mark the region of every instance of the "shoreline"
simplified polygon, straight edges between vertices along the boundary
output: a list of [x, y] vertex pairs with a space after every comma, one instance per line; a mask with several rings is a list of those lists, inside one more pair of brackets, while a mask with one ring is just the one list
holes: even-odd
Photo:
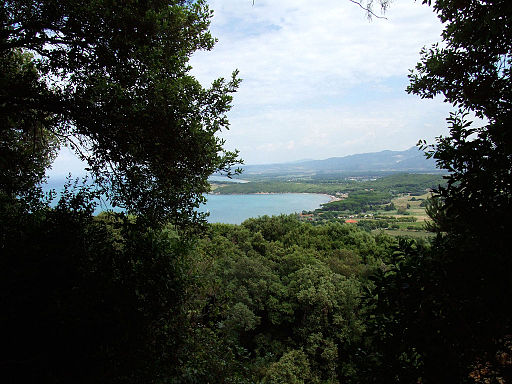
[[328, 202], [323, 204], [325, 204], [330, 203], [336, 201], [340, 201], [344, 199], [334, 195], [326, 194], [328, 193], [310, 192], [261, 192], [239, 193], [216, 193], [212, 191], [214, 193], [208, 193], [211, 195], [215, 195], [219, 196], [223, 195], [226, 196], [233, 195], [237, 196], [244, 195], [269, 195], [292, 194], [304, 194], [321, 195], [325, 196], [329, 198]]
[[[200, 211], [204, 212], [208, 211], [210, 215], [208, 219], [208, 223], [224, 223], [239, 224], [250, 218], [256, 218], [262, 216], [274, 216], [283, 215], [300, 214], [305, 211], [313, 211], [320, 208], [331, 200], [331, 196], [324, 193], [294, 192], [277, 193], [273, 192], [261, 192], [259, 193], [213, 194], [206, 196], [207, 200], [206, 204], [201, 206]], [[259, 195], [269, 195], [267, 196], [258, 196]]]
[[236, 193], [215, 193], [215, 190], [207, 194], [214, 195], [222, 195], [226, 196], [233, 195], [270, 195], [291, 194], [305, 194], [322, 195], [327, 196], [330, 198], [334, 199], [338, 199], [338, 198], [332, 195], [326, 194], [328, 193], [312, 192], [258, 192]]

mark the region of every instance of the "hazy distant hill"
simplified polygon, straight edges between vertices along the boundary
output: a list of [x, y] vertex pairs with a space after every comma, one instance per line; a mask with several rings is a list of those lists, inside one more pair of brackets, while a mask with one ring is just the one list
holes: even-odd
[[402, 151], [395, 151], [387, 150], [379, 152], [359, 154], [342, 157], [335, 157], [322, 160], [306, 160], [297, 162], [257, 165], [248, 165], [242, 166], [245, 175], [270, 174], [282, 174], [286, 173], [293, 174], [311, 174], [340, 172], [347, 173], [354, 172], [358, 173], [365, 172], [404, 172], [421, 173], [440, 172], [435, 166], [434, 160], [430, 159], [426, 159], [423, 153], [415, 147]]

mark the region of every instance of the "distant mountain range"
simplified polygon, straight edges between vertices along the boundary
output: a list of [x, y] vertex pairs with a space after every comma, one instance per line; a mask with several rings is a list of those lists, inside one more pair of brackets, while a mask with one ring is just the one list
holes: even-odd
[[442, 172], [435, 167], [435, 161], [432, 159], [427, 159], [422, 151], [415, 147], [409, 149], [404, 151], [396, 151], [386, 150], [378, 152], [358, 154], [342, 157], [334, 157], [323, 160], [307, 160], [283, 163], [256, 165], [245, 165], [240, 168], [244, 169], [243, 175], [265, 175], [290, 174], [304, 174], [351, 173], [358, 174], [372, 172], [380, 173], [385, 172], [435, 173]]

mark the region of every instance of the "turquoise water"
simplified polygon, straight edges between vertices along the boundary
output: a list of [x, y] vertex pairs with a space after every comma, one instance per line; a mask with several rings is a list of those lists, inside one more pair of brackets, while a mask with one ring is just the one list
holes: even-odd
[[326, 195], [302, 193], [287, 193], [283, 194], [256, 194], [234, 195], [207, 195], [208, 201], [205, 206], [199, 210], [211, 213], [207, 221], [211, 223], [220, 223], [239, 224], [248, 218], [269, 215], [289, 214], [306, 210], [313, 210], [320, 207], [320, 205], [328, 202], [330, 198]]
[[[269, 215], [289, 214], [297, 212], [312, 210], [319, 208], [321, 204], [327, 203], [329, 199], [328, 195], [301, 193], [286, 193], [284, 194], [256, 194], [234, 195], [207, 195], [208, 200], [205, 206], [201, 207], [200, 211], [205, 212], [209, 212], [208, 222], [213, 223], [220, 223], [239, 224], [248, 218]], [[52, 180], [49, 183], [43, 186], [43, 190], [47, 191], [53, 187], [56, 191], [61, 191], [65, 182], [62, 180]], [[104, 201], [96, 208], [95, 213], [97, 214], [104, 210], [113, 209], [107, 202]], [[53, 205], [57, 204], [58, 198], [53, 201]], [[115, 211], [121, 211], [119, 208]]]

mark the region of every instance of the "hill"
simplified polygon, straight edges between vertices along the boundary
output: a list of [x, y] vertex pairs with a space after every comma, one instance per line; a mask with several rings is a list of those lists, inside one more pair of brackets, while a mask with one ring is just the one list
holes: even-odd
[[441, 172], [435, 166], [435, 160], [425, 158], [424, 153], [414, 146], [409, 149], [404, 151], [396, 151], [386, 150], [379, 152], [367, 153], [351, 155], [343, 157], [334, 157], [322, 160], [307, 160], [299, 162], [293, 162], [272, 164], [254, 165], [248, 165], [242, 166], [244, 176], [253, 175], [266, 175], [291, 174], [295, 175], [299, 174], [308, 175], [332, 173], [351, 173], [355, 174], [368, 173], [395, 172], [422, 173], [428, 173]]

